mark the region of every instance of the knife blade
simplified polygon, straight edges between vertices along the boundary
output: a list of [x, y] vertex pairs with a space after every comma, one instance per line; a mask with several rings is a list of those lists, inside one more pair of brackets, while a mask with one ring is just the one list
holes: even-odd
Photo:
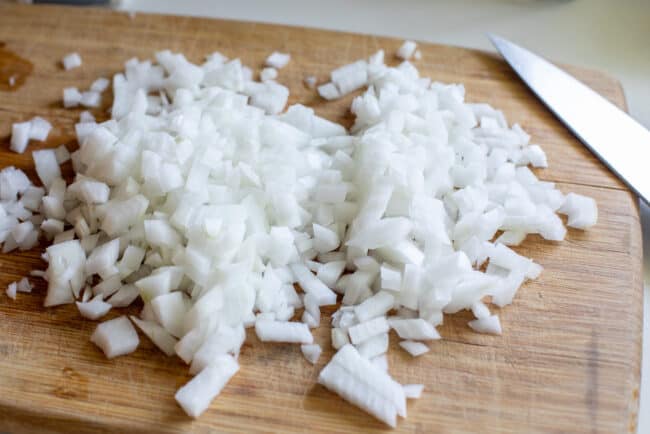
[[574, 135], [632, 190], [646, 202], [650, 204], [650, 132], [624, 112], [587, 86], [551, 63], [531, 52], [503, 38], [493, 34], [487, 34], [491, 41], [510, 66], [543, 103], [571, 130]]

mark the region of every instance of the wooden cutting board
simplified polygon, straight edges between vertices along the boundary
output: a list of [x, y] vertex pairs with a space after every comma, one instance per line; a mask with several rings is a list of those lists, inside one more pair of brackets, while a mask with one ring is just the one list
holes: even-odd
[[[466, 326], [470, 313], [447, 316], [440, 330], [444, 340], [432, 343], [430, 353], [413, 360], [396, 346], [396, 336], [391, 336], [390, 371], [400, 383], [425, 383], [424, 397], [408, 404], [409, 418], [400, 421], [396, 432], [441, 433], [564, 433], [573, 432], [606, 433], [636, 432], [642, 319], [641, 244], [638, 210], [634, 197], [541, 105], [501, 60], [490, 54], [455, 47], [421, 44], [422, 60], [415, 62], [421, 73], [439, 81], [465, 83], [468, 101], [485, 101], [503, 110], [510, 122], [519, 122], [548, 153], [550, 168], [536, 172], [543, 180], [556, 181], [563, 192], [574, 191], [595, 197], [599, 205], [599, 224], [587, 232], [569, 230], [565, 243], [553, 243], [531, 236], [519, 250], [544, 266], [542, 277], [522, 287], [513, 304], [499, 311], [505, 334], [499, 337], [475, 334]], [[181, 361], [163, 356], [144, 336], [136, 353], [110, 361], [88, 340], [96, 324], [80, 318], [74, 306], [43, 309], [44, 283], [32, 278], [36, 288], [33, 294], [19, 294], [16, 302], [0, 294], [0, 432], [182, 432], [368, 432], [389, 429], [315, 383], [319, 371], [330, 357], [328, 316], [324, 318], [315, 338], [327, 349], [315, 367], [307, 364], [296, 345], [263, 345], [250, 335], [241, 353], [241, 369], [202, 417], [192, 422], [173, 401], [175, 390], [190, 379]], [[80, 111], [61, 108], [61, 89], [72, 84], [86, 89], [95, 78], [115, 74], [129, 57], [151, 58], [156, 50], [167, 48], [184, 52], [194, 62], [216, 50], [241, 60], [258, 72], [264, 58], [274, 49], [292, 53], [291, 63], [280, 71], [279, 81], [291, 87], [291, 101], [313, 106], [320, 114], [348, 125], [352, 120], [347, 111], [352, 95], [338, 102], [324, 102], [301, 84], [307, 74], [325, 80], [330, 69], [384, 48], [390, 58], [402, 41], [377, 37], [271, 25], [140, 14], [135, 16], [103, 10], [0, 4], [0, 167], [15, 165], [36, 179], [30, 154], [18, 155], [8, 151], [11, 123], [40, 115], [55, 124], [45, 147], [65, 143], [76, 148], [72, 129]], [[0, 255], [0, 289], [27, 274], [31, 268], [44, 268], [37, 251]], [[600, 73], [571, 68], [572, 72], [619, 106], [625, 106], [620, 84]], [[64, 72], [59, 60], [71, 51], [78, 51], [84, 60], [83, 67]], [[5, 80], [17, 73], [17, 85], [9, 90]], [[94, 111], [99, 118], [106, 118], [104, 109]], [[31, 151], [44, 145], [30, 145]]]

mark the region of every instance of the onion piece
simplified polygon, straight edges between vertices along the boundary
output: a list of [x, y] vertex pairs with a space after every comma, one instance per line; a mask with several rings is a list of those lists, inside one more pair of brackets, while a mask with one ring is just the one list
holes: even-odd
[[331, 82], [329, 82], [322, 85], [318, 86], [318, 92], [321, 97], [327, 100], [332, 100], [340, 98], [342, 96], [339, 90], [335, 84]]
[[502, 330], [498, 315], [491, 315], [486, 317], [480, 318], [470, 321], [468, 324], [472, 329], [480, 333], [485, 333], [498, 335], [502, 335]]
[[350, 343], [347, 333], [343, 330], [337, 327], [333, 327], [331, 331], [331, 340], [333, 348], [338, 350], [345, 345]]
[[47, 295], [44, 301], [44, 306], [47, 307], [63, 304], [72, 303], [75, 296], [78, 296], [85, 282], [85, 274], [84, 270], [86, 262], [86, 256], [78, 240], [71, 240], [52, 245], [46, 249], [49, 260], [49, 265], [46, 272], [46, 278], [48, 282], [48, 286]]
[[378, 356], [387, 352], [389, 344], [389, 340], [388, 333], [382, 333], [366, 340], [357, 346], [357, 350], [361, 356], [367, 359], [372, 359]]
[[96, 248], [89, 256], [85, 264], [85, 273], [89, 275], [96, 274], [106, 271], [111, 270], [117, 261], [119, 254], [119, 239], [114, 239]]
[[16, 298], [17, 287], [17, 283], [15, 282], [13, 282], [9, 284], [6, 290], [6, 292], [7, 296], [13, 300], [17, 299]]
[[49, 188], [54, 181], [61, 178], [61, 172], [57, 161], [55, 151], [47, 149], [49, 150], [44, 150], [34, 151], [32, 154], [35, 164], [37, 174], [45, 187]]
[[419, 399], [421, 396], [424, 389], [424, 385], [420, 384], [405, 384], [403, 385], [402, 385], [405, 395], [407, 399]]
[[[337, 87], [340, 94], [345, 95], [362, 87], [367, 84], [368, 78], [368, 72], [367, 74], [368, 65], [365, 60], [359, 60], [359, 61], [339, 67], [331, 72], [331, 82]], [[321, 92], [321, 96], [325, 96]]]
[[278, 75], [278, 70], [272, 67], [268, 67], [266, 68], [265, 68], [261, 71], [260, 76], [261, 81], [267, 81], [276, 79]]
[[255, 330], [258, 338], [264, 342], [284, 342], [291, 343], [312, 344], [313, 337], [307, 325], [302, 323], [265, 320], [258, 320], [255, 324]]
[[42, 141], [46, 140], [53, 126], [46, 120], [40, 117], [34, 117], [30, 122], [29, 138], [33, 140]]
[[305, 84], [308, 88], [313, 89], [316, 87], [317, 82], [317, 78], [314, 76], [306, 76], [304, 80]]
[[388, 332], [389, 328], [389, 323], [387, 322], [385, 317], [381, 316], [360, 324], [355, 325], [349, 328], [348, 332], [352, 343], [356, 345], [361, 343], [375, 336]]
[[401, 289], [402, 279], [402, 275], [400, 271], [388, 265], [384, 264], [380, 267], [381, 284], [381, 288], [389, 290], [398, 291]]
[[66, 108], [72, 108], [76, 107], [80, 104], [82, 99], [82, 95], [78, 88], [74, 87], [68, 87], [63, 89], [63, 106]]
[[81, 66], [82, 62], [82, 60], [79, 54], [75, 52], [71, 53], [70, 53], [63, 57], [62, 62], [62, 64], [65, 70], [69, 70]]
[[404, 60], [407, 60], [411, 58], [417, 50], [417, 45], [414, 41], [406, 40], [400, 47], [397, 51], [396, 56]]
[[313, 365], [317, 362], [322, 352], [320, 345], [316, 344], [301, 344], [301, 350], [306, 360]]
[[23, 277], [17, 284], [17, 288], [16, 288], [18, 292], [27, 293], [31, 293], [33, 288], [31, 284], [27, 278]]
[[229, 353], [236, 357], [238, 356], [241, 347], [246, 337], [244, 326], [232, 327], [222, 325], [207, 336], [197, 347], [191, 358], [190, 374], [195, 374], [201, 371], [213, 361], [217, 356]]
[[162, 351], [168, 356], [173, 356], [175, 353], [174, 347], [178, 341], [162, 327], [154, 322], [141, 320], [134, 316], [130, 316], [131, 321], [136, 324], [141, 331]]
[[103, 351], [108, 359], [131, 353], [138, 347], [139, 341], [137, 333], [126, 316], [121, 316], [116, 318], [99, 324], [91, 337], [91, 341], [97, 345]]
[[314, 248], [317, 252], [322, 253], [330, 252], [334, 250], [338, 247], [340, 242], [337, 234], [332, 230], [328, 228], [315, 223], [313, 224], [314, 240]]
[[12, 126], [12, 131], [10, 147], [11, 150], [18, 153], [23, 153], [27, 147], [29, 140], [29, 136], [30, 132], [31, 124], [30, 122], [23, 122], [19, 123], [14, 123]]
[[223, 355], [217, 357], [209, 366], [204, 369], [190, 381], [180, 388], [175, 395], [175, 398], [178, 403], [189, 416], [196, 418], [202, 414], [208, 407], [211, 401], [218, 395], [229, 380], [239, 369], [239, 365], [233, 357], [228, 355]]
[[111, 309], [112, 305], [103, 301], [103, 298], [101, 294], [97, 294], [92, 300], [85, 302], [76, 302], [77, 307], [81, 315], [86, 318], [93, 320], [97, 320], [107, 314], [110, 309]]
[[337, 281], [340, 277], [344, 270], [346, 265], [345, 261], [332, 261], [321, 265], [318, 270], [316, 277], [321, 281], [328, 287], [334, 287]]
[[311, 273], [307, 267], [301, 264], [295, 263], [290, 266], [292, 272], [300, 285], [306, 293], [311, 293], [316, 299], [319, 306], [336, 304], [336, 294]]
[[354, 312], [361, 323], [368, 321], [373, 318], [384, 315], [394, 306], [395, 299], [393, 295], [386, 291], [382, 291], [367, 299], [360, 304], [354, 307]]
[[352, 345], [346, 345], [339, 350], [325, 368], [320, 372], [318, 382], [330, 390], [392, 427], [396, 427], [396, 415], [406, 416], [406, 399], [402, 386], [397, 383], [386, 373], [359, 355]]
[[396, 331], [400, 338], [410, 340], [433, 340], [440, 339], [440, 335], [432, 325], [423, 319], [420, 318], [416, 319], [390, 319], [388, 323], [392, 329]]
[[158, 323], [162, 325], [171, 335], [178, 337], [182, 337], [184, 333], [184, 318], [187, 311], [187, 303], [183, 293], [178, 291], [156, 296], [151, 301], [151, 306]]
[[114, 307], [125, 307], [130, 305], [136, 300], [139, 295], [139, 291], [137, 287], [131, 284], [128, 284], [123, 286], [110, 296], [106, 301], [109, 304]]
[[100, 106], [101, 100], [101, 93], [94, 91], [85, 91], [81, 93], [81, 97], [79, 103], [81, 105], [88, 108], [95, 108]]
[[100, 77], [93, 82], [90, 87], [90, 91], [102, 93], [103, 92], [107, 89], [110, 84], [110, 80], [104, 77]]
[[426, 345], [420, 342], [413, 341], [409, 340], [404, 340], [399, 343], [400, 347], [401, 347], [411, 355], [411, 356], [416, 357], [426, 353], [430, 350]]
[[585, 229], [595, 225], [597, 223], [598, 215], [597, 207], [594, 199], [581, 195], [573, 193], [569, 193], [566, 197], [565, 201], [558, 211], [559, 212], [568, 215], [568, 226], [580, 229]]
[[280, 69], [287, 65], [290, 60], [291, 56], [288, 54], [275, 51], [270, 55], [266, 58], [265, 64], [270, 67], [277, 69]]

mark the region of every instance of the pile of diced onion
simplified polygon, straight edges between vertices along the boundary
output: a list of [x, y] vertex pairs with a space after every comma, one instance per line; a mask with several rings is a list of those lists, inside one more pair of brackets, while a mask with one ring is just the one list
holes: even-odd
[[[249, 326], [261, 341], [298, 344], [309, 363], [316, 363], [322, 351], [310, 330], [321, 325], [321, 306], [341, 305], [332, 316], [331, 343], [337, 352], [319, 374], [319, 383], [391, 426], [406, 415], [406, 398], [419, 398], [424, 385], [401, 385], [388, 374], [389, 330], [395, 330], [401, 349], [417, 357], [434, 346], [444, 316], [467, 308], [476, 317], [467, 325], [479, 333], [501, 334], [501, 323], [485, 302], [501, 306], [510, 304], [521, 284], [540, 275], [541, 266], [511, 250], [531, 233], [559, 242], [567, 232], [557, 212], [568, 215], [568, 226], [583, 229], [597, 223], [597, 208], [592, 198], [559, 192], [552, 183], [539, 180], [528, 166], [547, 167], [546, 155], [517, 124], [509, 127], [502, 113], [488, 105], [464, 103], [464, 88], [422, 78], [408, 58], [421, 56], [410, 40], [397, 53], [404, 61], [395, 68], [384, 65], [384, 51], [332, 71], [331, 81], [317, 87], [322, 98], [333, 99], [366, 87], [350, 106], [357, 120], [351, 130], [315, 115], [312, 109], [298, 104], [285, 108], [289, 90], [274, 80], [290, 56], [273, 52], [258, 83], [240, 62], [214, 52], [202, 65], [191, 64], [181, 53], [157, 52], [155, 63], [129, 59], [124, 72], [114, 75], [111, 120], [97, 124], [87, 111], [75, 128], [80, 148], [70, 154], [65, 147], [32, 152], [41, 186], [34, 186], [23, 172], [10, 166], [0, 172], [0, 241], [3, 252], [30, 249], [43, 237], [50, 243], [43, 255], [48, 270], [31, 272], [48, 282], [45, 307], [75, 302], [82, 316], [95, 320], [140, 298], [145, 305], [138, 317], [125, 315], [100, 323], [90, 339], [110, 358], [134, 352], [139, 343], [136, 327], [168, 356], [178, 355], [195, 376], [176, 393], [176, 400], [189, 416], [200, 416], [239, 368], [237, 359]], [[30, 140], [46, 140], [51, 126], [45, 119], [36, 118], [13, 127], [12, 150], [24, 152]], [[63, 93], [66, 106], [97, 106], [108, 81], [100, 78], [87, 92], [68, 87]], [[8, 286], [8, 296], [33, 290], [27, 277]], [[76, 176], [70, 185], [62, 178], [59, 165], [71, 159]], [[306, 77], [307, 86], [316, 87], [315, 77]]]

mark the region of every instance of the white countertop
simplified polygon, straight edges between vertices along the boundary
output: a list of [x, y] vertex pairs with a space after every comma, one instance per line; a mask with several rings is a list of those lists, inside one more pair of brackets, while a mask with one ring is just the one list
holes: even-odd
[[[650, 0], [628, 0], [621, 2], [605, 0], [483, 0], [479, 2], [467, 0], [448, 1], [420, 0], [331, 0], [317, 2], [308, 0], [239, 0], [235, 2], [223, 0], [122, 0], [117, 7], [135, 11], [178, 14], [286, 24], [374, 34], [493, 50], [485, 36], [486, 32], [497, 33], [546, 57], [554, 60], [598, 69], [607, 72], [621, 81], [627, 98], [630, 114], [650, 129]], [[644, 348], [643, 367], [646, 374], [642, 381], [641, 404], [638, 434], [650, 433], [650, 296], [646, 285], [644, 308]], [[650, 208], [642, 206], [644, 226], [644, 251], [650, 252]], [[650, 282], [650, 255], [645, 256], [645, 281]]]

